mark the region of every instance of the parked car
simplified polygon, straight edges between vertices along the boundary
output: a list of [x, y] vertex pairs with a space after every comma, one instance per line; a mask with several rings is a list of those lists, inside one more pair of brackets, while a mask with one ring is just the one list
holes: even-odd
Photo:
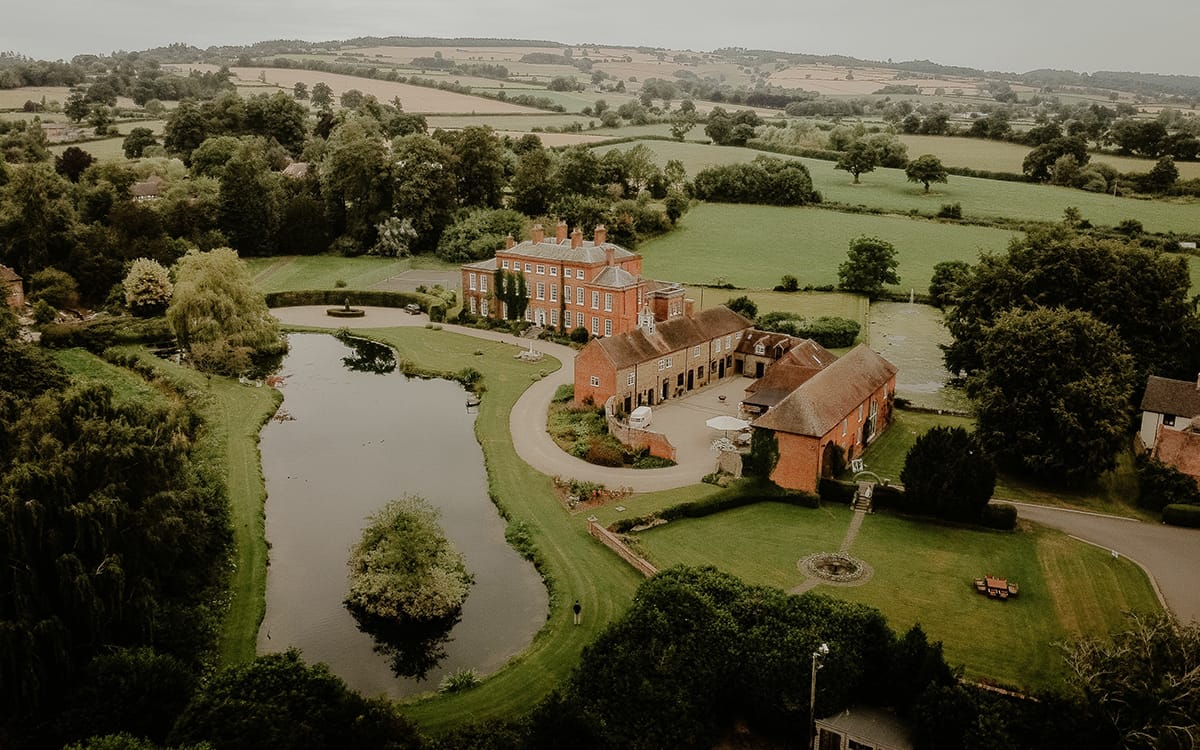
[[645, 429], [651, 424], [652, 418], [652, 409], [648, 406], [641, 406], [632, 410], [629, 420], [629, 424], [630, 428], [641, 429]]
[[410, 314], [416, 315], [421, 313], [421, 309], [419, 305], [414, 303], [410, 303], [405, 306], [405, 311]]

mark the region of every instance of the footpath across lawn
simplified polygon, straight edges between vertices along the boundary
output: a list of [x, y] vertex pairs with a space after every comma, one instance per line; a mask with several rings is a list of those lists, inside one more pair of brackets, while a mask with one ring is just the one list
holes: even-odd
[[[880, 608], [897, 632], [919, 622], [931, 638], [943, 641], [949, 662], [965, 666], [967, 677], [1030, 689], [1058, 687], [1062, 668], [1057, 644], [1083, 636], [1102, 636], [1124, 628], [1123, 611], [1160, 612], [1156, 596], [1144, 573], [1134, 563], [1051, 530], [1038, 528], [1009, 533], [950, 527], [883, 514], [868, 515], [849, 553], [873, 567], [873, 578], [859, 587], [820, 585], [814, 591]], [[846, 507], [825, 505], [817, 510], [766, 502], [702, 518], [676, 521], [636, 534], [639, 545], [657, 566], [712, 564], [751, 583], [771, 585], [788, 590], [806, 580], [796, 563], [808, 554], [838, 550], [853, 513]], [[1021, 595], [1008, 601], [992, 600], [975, 592], [973, 578], [987, 574], [1007, 577], [1019, 583]]]

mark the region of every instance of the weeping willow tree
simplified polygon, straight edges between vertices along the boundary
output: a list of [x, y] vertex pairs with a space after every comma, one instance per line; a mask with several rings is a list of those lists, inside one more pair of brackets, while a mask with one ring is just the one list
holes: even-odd
[[261, 293], [254, 288], [250, 275], [234, 251], [228, 248], [219, 248], [209, 252], [186, 254], [175, 265], [176, 284], [167, 313], [168, 321], [180, 345], [188, 351], [198, 369], [225, 374], [240, 374], [248, 370], [258, 357], [282, 353], [287, 347], [280, 335], [278, 322], [272, 317]]
[[5, 412], [0, 420], [0, 570], [0, 680], [5, 698], [0, 704], [0, 716], [12, 720], [35, 713], [50, 695], [59, 695], [88, 658], [112, 646], [152, 645], [193, 662], [215, 634], [212, 616], [205, 614], [206, 600], [212, 600], [230, 537], [226, 503], [217, 483], [202, 478], [190, 460], [192, 422], [183, 414], [136, 405], [116, 405], [107, 387], [87, 384], [19, 403], [0, 397]]

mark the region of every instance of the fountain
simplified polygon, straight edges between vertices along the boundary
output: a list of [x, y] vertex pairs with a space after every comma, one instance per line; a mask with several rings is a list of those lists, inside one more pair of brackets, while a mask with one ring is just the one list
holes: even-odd
[[339, 318], [361, 318], [365, 316], [365, 310], [350, 307], [349, 298], [345, 298], [343, 307], [339, 308], [328, 308], [326, 312], [328, 316]]

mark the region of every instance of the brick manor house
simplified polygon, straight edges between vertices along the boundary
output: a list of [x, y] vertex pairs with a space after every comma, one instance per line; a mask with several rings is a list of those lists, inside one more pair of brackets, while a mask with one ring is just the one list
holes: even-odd
[[590, 241], [583, 239], [583, 231], [577, 228], [569, 236], [567, 223], [559, 221], [554, 237], [547, 237], [540, 223], [533, 226], [530, 239], [518, 243], [509, 235], [505, 248], [497, 251], [495, 257], [461, 266], [463, 304], [472, 314], [499, 319], [507, 318], [506, 305], [495, 287], [498, 272], [506, 275], [519, 274], [523, 276], [528, 302], [523, 318], [539, 326], [569, 330], [583, 327], [594, 337], [607, 337], [636, 330], [639, 313], [648, 308], [657, 321], [664, 322], [690, 314], [692, 301], [686, 299], [682, 285], [642, 278], [642, 257], [608, 241], [604, 225], [597, 225]]

